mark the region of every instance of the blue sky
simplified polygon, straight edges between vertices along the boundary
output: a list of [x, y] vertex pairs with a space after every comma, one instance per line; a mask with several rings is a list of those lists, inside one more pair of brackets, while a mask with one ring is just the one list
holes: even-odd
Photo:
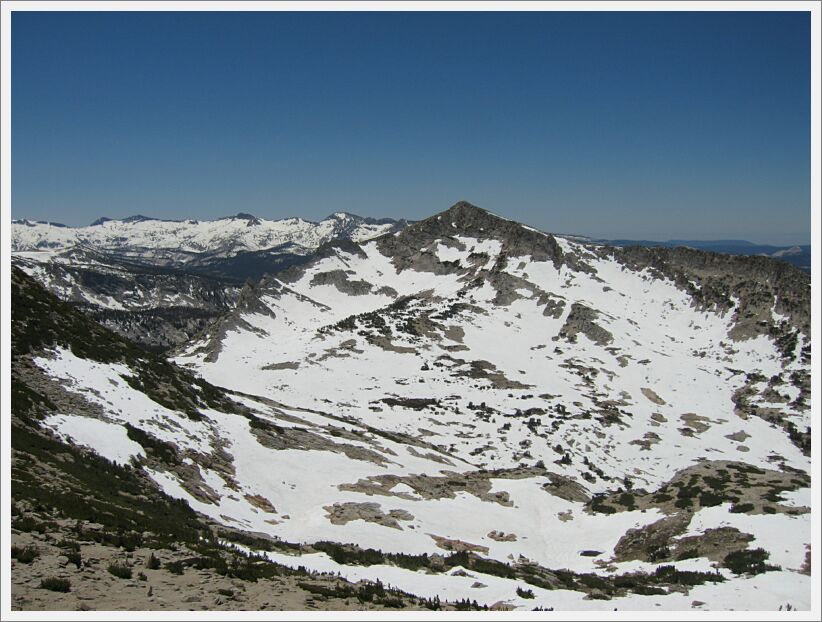
[[762, 243], [810, 243], [810, 23], [808, 13], [198, 13], [14, 12], [12, 19], [12, 216], [85, 225], [100, 216], [123, 217], [139, 213], [156, 217], [209, 219], [242, 211], [273, 218], [296, 215], [316, 220], [338, 210], [378, 217], [424, 218], [462, 199], [545, 230], [615, 238], [743, 238]]

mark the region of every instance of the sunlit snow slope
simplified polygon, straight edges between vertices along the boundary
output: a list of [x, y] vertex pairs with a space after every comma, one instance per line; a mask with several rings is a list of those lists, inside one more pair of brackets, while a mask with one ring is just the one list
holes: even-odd
[[[195, 341], [178, 350], [174, 362], [229, 392], [216, 403], [206, 382], [191, 390], [194, 403], [186, 410], [142, 378], [137, 360], [100, 361], [59, 343], [31, 358], [33, 368], [93, 405], [84, 412], [58, 411], [44, 421], [51, 429], [116, 461], [134, 460], [166, 491], [221, 524], [295, 543], [315, 544], [298, 556], [277, 550], [266, 553], [277, 562], [380, 579], [417, 594], [523, 608], [592, 609], [769, 609], [811, 606], [806, 554], [810, 543], [810, 349], [808, 277], [770, 259], [735, 258], [684, 249], [612, 249], [549, 236], [461, 202], [442, 214], [362, 244], [345, 240], [327, 247], [311, 261], [245, 288], [235, 308]], [[179, 460], [165, 462], [113, 427], [129, 425], [177, 449]], [[381, 550], [379, 561], [356, 563], [356, 548]], [[321, 541], [351, 544], [346, 555]], [[412, 563], [386, 554], [427, 555]], [[733, 559], [761, 556], [743, 568]]]

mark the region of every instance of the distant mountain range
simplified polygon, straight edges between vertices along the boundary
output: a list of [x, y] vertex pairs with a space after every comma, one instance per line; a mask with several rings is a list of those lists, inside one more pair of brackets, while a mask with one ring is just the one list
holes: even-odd
[[334, 239], [362, 240], [405, 227], [405, 221], [365, 218], [340, 211], [317, 223], [296, 218], [272, 221], [242, 213], [213, 221], [178, 221], [157, 219], [139, 215], [120, 220], [101, 218], [86, 227], [70, 227], [57, 223], [18, 220], [13, 222], [12, 235], [13, 262], [40, 281], [53, 293], [77, 306], [97, 321], [149, 349], [164, 350], [188, 339], [234, 305], [244, 282], [305, 262], [323, 244]]
[[593, 241], [616, 246], [635, 246], [668, 248], [681, 247], [686, 247], [720, 253], [735, 255], [755, 255], [773, 257], [787, 262], [807, 272], [811, 272], [811, 245], [778, 246], [758, 244], [743, 240], [674, 240], [662, 241], [615, 239], [598, 239]]
[[[295, 218], [269, 220], [245, 213], [210, 221], [161, 219], [138, 215], [119, 220], [102, 217], [85, 227], [70, 227], [59, 223], [23, 220], [13, 220], [12, 237], [13, 261], [59, 297], [81, 307], [92, 318], [124, 336], [154, 350], [166, 350], [186, 341], [234, 306], [246, 281], [259, 282], [266, 274], [274, 274], [304, 264], [332, 240], [348, 240], [357, 243], [388, 233], [398, 233], [413, 221], [369, 218], [339, 211], [318, 222]], [[760, 245], [741, 240], [673, 240], [665, 242], [642, 240], [610, 240], [560, 234], [556, 237], [591, 245], [657, 247], [685, 247], [737, 255], [761, 255], [787, 262], [810, 272], [810, 246], [783, 247]]]
[[243, 213], [210, 221], [186, 220], [181, 221], [157, 219], [139, 215], [120, 220], [100, 218], [87, 227], [70, 227], [57, 223], [40, 221], [16, 220], [12, 223], [12, 250], [17, 251], [63, 250], [78, 245], [88, 246], [98, 250], [159, 265], [180, 266], [210, 258], [228, 258], [244, 253], [286, 248], [292, 254], [307, 254], [331, 239], [345, 238], [359, 241], [405, 226], [405, 221], [366, 218], [339, 211], [318, 222], [295, 218], [269, 220]]
[[[295, 263], [293, 256], [305, 256], [329, 240], [343, 238], [359, 242], [386, 232], [400, 230], [413, 221], [386, 218], [376, 219], [339, 211], [317, 222], [296, 218], [270, 220], [242, 212], [235, 215], [210, 221], [161, 219], [138, 215], [122, 219], [99, 218], [86, 227], [73, 227], [50, 221], [13, 220], [12, 247], [14, 251], [64, 250], [75, 245], [84, 245], [118, 256], [170, 267], [186, 267], [190, 270], [231, 278], [260, 278], [264, 273]], [[778, 258], [809, 272], [811, 268], [811, 245], [782, 246], [758, 244], [743, 240], [692, 240], [678, 239], [665, 241], [595, 238], [578, 235], [560, 236], [582, 242], [607, 244], [612, 246], [675, 247], [681, 246], [734, 255], [759, 255]]]

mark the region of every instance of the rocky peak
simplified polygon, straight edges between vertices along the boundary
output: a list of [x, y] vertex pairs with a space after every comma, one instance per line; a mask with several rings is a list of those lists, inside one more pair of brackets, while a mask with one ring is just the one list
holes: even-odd
[[326, 217], [324, 220], [346, 220], [351, 219], [360, 220], [364, 220], [363, 218], [355, 214], [350, 213], [342, 211], [343, 212], [336, 212]]
[[247, 226], [253, 226], [261, 224], [260, 219], [252, 214], [241, 212], [230, 218], [237, 220], [243, 220], [247, 221]]
[[495, 215], [467, 201], [461, 200], [456, 203], [445, 211], [432, 217], [451, 226], [455, 226], [460, 229], [468, 227], [480, 228], [493, 227], [506, 220]]
[[460, 200], [453, 205], [447, 210], [443, 213], [451, 214], [461, 212], [481, 212], [486, 214], [490, 213], [485, 210], [469, 202], [464, 200]]
[[379, 239], [380, 249], [386, 255], [397, 257], [412, 256], [436, 241], [456, 236], [461, 236], [479, 239], [496, 239], [502, 243], [502, 253], [511, 256], [531, 255], [536, 261], [552, 261], [557, 268], [562, 264], [562, 251], [553, 236], [547, 234], [495, 215], [466, 201], [459, 201], [447, 210], [421, 221], [412, 224], [397, 234], [387, 234]]
[[315, 259], [320, 259], [333, 256], [339, 251], [364, 258], [367, 257], [359, 244], [349, 239], [341, 238], [331, 240], [322, 244], [317, 250], [315, 254]]

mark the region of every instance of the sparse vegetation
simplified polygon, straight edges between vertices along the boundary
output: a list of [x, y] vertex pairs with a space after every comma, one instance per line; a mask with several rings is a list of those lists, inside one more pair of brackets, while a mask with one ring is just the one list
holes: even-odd
[[29, 564], [39, 557], [39, 552], [36, 546], [32, 545], [29, 545], [25, 547], [11, 546], [11, 558], [16, 560], [21, 563]]
[[722, 461], [710, 462], [706, 461], [680, 471], [667, 483], [654, 492], [617, 490], [613, 492], [596, 494], [590, 500], [587, 510], [594, 513], [612, 513], [616, 511], [656, 507], [667, 513], [674, 513], [679, 510], [696, 510], [702, 507], [710, 507], [732, 502], [732, 513], [792, 511], [779, 505], [782, 501], [781, 494], [786, 491], [808, 486], [810, 482], [807, 474], [763, 469], [740, 462]]
[[112, 562], [107, 567], [107, 571], [111, 574], [119, 578], [126, 579], [132, 579], [132, 569], [130, 566], [116, 562]]
[[50, 577], [41, 579], [40, 588], [57, 592], [70, 592], [71, 588], [71, 583], [69, 579], [54, 577]]
[[754, 509], [754, 505], [751, 503], [733, 503], [729, 510], [730, 513], [746, 513], [751, 511]]
[[763, 573], [769, 571], [780, 570], [780, 567], [765, 563], [771, 554], [761, 548], [736, 551], [732, 552], [725, 557], [723, 561], [723, 566], [729, 569], [734, 573], [739, 575], [743, 574], [754, 575]]

